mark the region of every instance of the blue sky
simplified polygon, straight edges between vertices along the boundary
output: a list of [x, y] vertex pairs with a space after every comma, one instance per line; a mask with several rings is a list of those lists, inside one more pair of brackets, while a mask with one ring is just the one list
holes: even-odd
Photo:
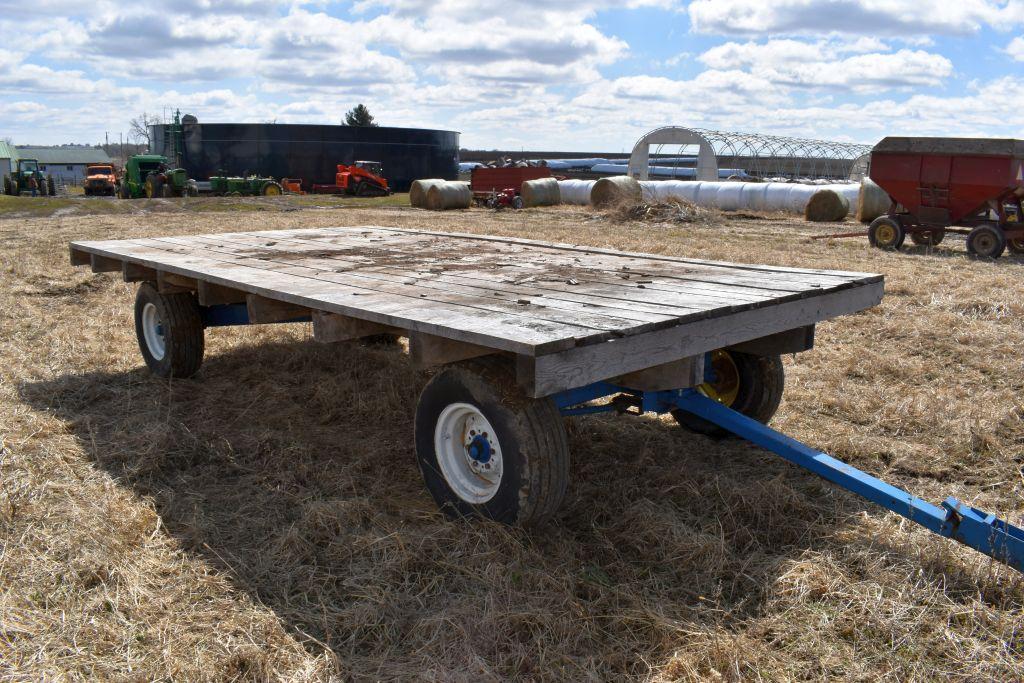
[[205, 121], [276, 121], [284, 123], [336, 123], [356, 102], [366, 103], [382, 125], [435, 127], [460, 130], [464, 147], [626, 151], [647, 130], [668, 124], [873, 143], [888, 134], [1024, 136], [1024, 0], [590, 0], [474, 2], [467, 0], [358, 0], [354, 2], [278, 2], [274, 0], [178, 0], [170, 4], [35, 0], [31, 3], [3, 1], [0, 5], [0, 135], [20, 144], [94, 142], [128, 133], [128, 120], [144, 112], [160, 116], [179, 107]]

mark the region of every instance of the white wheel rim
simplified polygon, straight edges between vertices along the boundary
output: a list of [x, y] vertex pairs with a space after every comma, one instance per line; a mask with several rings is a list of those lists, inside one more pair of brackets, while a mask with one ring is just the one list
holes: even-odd
[[455, 403], [446, 407], [437, 419], [434, 436], [435, 453], [444, 479], [455, 494], [464, 501], [473, 504], [482, 504], [493, 498], [499, 488], [503, 472], [502, 451], [493, 427], [479, 409], [467, 403]]
[[160, 320], [157, 308], [154, 303], [146, 303], [142, 312], [142, 325], [144, 338], [148, 349], [154, 360], [159, 361], [163, 359], [166, 352], [165, 339], [162, 326], [162, 321]]

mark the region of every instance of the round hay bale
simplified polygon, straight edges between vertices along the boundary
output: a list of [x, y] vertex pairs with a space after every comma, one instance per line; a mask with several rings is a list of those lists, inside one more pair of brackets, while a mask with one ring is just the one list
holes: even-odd
[[473, 196], [468, 183], [458, 181], [450, 182], [447, 181], [431, 185], [427, 191], [424, 208], [431, 210], [467, 209], [471, 206]]
[[823, 222], [834, 222], [844, 220], [849, 212], [849, 200], [843, 195], [833, 189], [821, 189], [813, 193], [806, 205], [804, 213], [806, 221]]
[[425, 208], [426, 204], [426, 196], [427, 192], [432, 186], [446, 182], [444, 179], [422, 179], [413, 181], [410, 188], [409, 197], [411, 206], [421, 208]]
[[879, 186], [866, 176], [862, 181], [856, 204], [856, 219], [862, 223], [870, 223], [876, 218], [887, 214], [891, 203], [889, 195]]
[[528, 180], [523, 182], [521, 188], [521, 196], [524, 207], [553, 206], [560, 203], [561, 199], [558, 180], [551, 178], [540, 178], [542, 179]]
[[566, 180], [558, 181], [559, 187], [560, 199], [561, 203], [565, 204], [585, 206], [590, 204], [590, 194], [595, 181], [589, 180], [570, 179]]
[[591, 192], [591, 204], [595, 207], [601, 208], [620, 203], [629, 202], [638, 203], [642, 201], [642, 190], [638, 181], [628, 176], [614, 176], [596, 180]]

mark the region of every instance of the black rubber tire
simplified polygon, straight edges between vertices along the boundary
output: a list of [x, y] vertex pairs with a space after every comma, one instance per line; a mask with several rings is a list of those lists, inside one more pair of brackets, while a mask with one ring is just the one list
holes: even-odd
[[[768, 423], [778, 410], [785, 389], [785, 371], [780, 356], [759, 356], [733, 351], [727, 351], [735, 364], [739, 374], [739, 387], [737, 395], [730, 408], [764, 424]], [[712, 436], [725, 436], [728, 432], [714, 424], [683, 410], [676, 410], [671, 413], [678, 423], [685, 428], [696, 433]]]
[[3, 181], [3, 191], [5, 195], [12, 195], [14, 194], [12, 181], [10, 177], [5, 175]]
[[1006, 237], [1001, 228], [994, 224], [987, 223], [975, 227], [968, 235], [966, 241], [968, 253], [978, 258], [995, 259], [1000, 257], [1006, 249], [1007, 243]]
[[268, 196], [268, 188], [276, 188], [277, 191], [276, 194], [271, 191], [270, 194], [272, 196], [279, 196], [284, 194], [283, 187], [278, 183], [274, 181], [271, 181], [264, 184], [261, 189], [261, 196]]
[[512, 199], [511, 203], [511, 207], [515, 210], [519, 210], [524, 208], [523, 199], [519, 196], [517, 196]]
[[[136, 298], [134, 310], [136, 335], [143, 358], [151, 371], [160, 378], [187, 378], [193, 376], [199, 369], [203, 361], [205, 337], [201, 314], [195, 294], [189, 293], [160, 294], [151, 282], [140, 285]], [[158, 361], [150, 351], [144, 335], [142, 318], [144, 306], [149, 303], [155, 304], [164, 331], [165, 355]]]
[[1024, 254], [1024, 237], [1018, 237], [1020, 238], [1008, 239], [1006, 241], [1006, 245], [1009, 252], [1015, 255], [1019, 255]]
[[49, 176], [46, 180], [46, 188], [48, 195], [52, 197], [55, 196], [55, 182], [52, 176]]
[[92, 195], [92, 191], [88, 188], [84, 188], [83, 193], [84, 196], [88, 197]]
[[[422, 391], [417, 405], [414, 430], [418, 464], [428, 490], [441, 510], [452, 517], [482, 517], [511, 525], [530, 526], [544, 523], [556, 513], [566, 492], [569, 472], [569, 450], [564, 421], [553, 401], [548, 398], [534, 399], [525, 396], [516, 382], [514, 369], [507, 359], [495, 356], [475, 359], [446, 366], [435, 375]], [[434, 434], [437, 421], [445, 407], [456, 402], [468, 403], [480, 410], [493, 427], [502, 450], [503, 474], [497, 491], [491, 499], [481, 504], [469, 503], [461, 498], [450, 488], [441, 471], [434, 445]]]
[[912, 232], [908, 235], [910, 239], [915, 245], [922, 246], [937, 246], [943, 241], [946, 233], [944, 228], [939, 228], [921, 232]]
[[[869, 243], [875, 248], [897, 250], [901, 248], [906, 238], [906, 233], [900, 221], [888, 216], [880, 216], [870, 223], [868, 233]], [[895, 237], [888, 240], [880, 240], [878, 234], [879, 228], [884, 225], [888, 225], [893, 227], [895, 231]]]

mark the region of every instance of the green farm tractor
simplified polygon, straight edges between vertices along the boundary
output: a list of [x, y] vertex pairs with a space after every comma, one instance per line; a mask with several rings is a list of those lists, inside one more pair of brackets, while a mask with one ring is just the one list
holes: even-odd
[[118, 196], [124, 199], [143, 198], [166, 198], [198, 195], [198, 185], [189, 178], [184, 168], [168, 168], [169, 160], [161, 155], [134, 155], [127, 160], [118, 190]]
[[35, 159], [17, 159], [16, 168], [10, 175], [4, 177], [3, 184], [4, 194], [17, 196], [24, 194], [31, 194], [34, 188], [38, 196], [55, 196], [55, 185], [52, 176], [44, 176], [39, 169], [39, 162]]
[[210, 192], [214, 195], [225, 196], [278, 196], [283, 194], [283, 187], [272, 178], [254, 176], [234, 177], [223, 175], [209, 177]]

